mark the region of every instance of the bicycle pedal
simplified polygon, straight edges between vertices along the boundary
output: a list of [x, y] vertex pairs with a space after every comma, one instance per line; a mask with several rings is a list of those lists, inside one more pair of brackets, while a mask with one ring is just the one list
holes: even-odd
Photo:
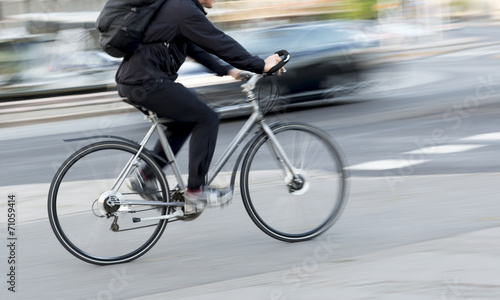
[[201, 215], [204, 210], [202, 209], [203, 210], [198, 210], [194, 212], [186, 213], [183, 212], [183, 217], [179, 219], [181, 220], [186, 221], [191, 221], [197, 218]]

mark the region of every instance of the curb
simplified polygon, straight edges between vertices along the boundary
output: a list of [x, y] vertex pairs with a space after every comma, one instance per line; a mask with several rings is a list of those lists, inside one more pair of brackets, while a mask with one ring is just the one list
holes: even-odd
[[118, 99], [106, 99], [104, 100], [95, 100], [77, 101], [62, 103], [52, 103], [43, 105], [16, 107], [4, 109], [0, 108], [1, 113], [0, 118], [0, 128], [4, 128], [42, 123], [70, 120], [77, 118], [82, 118], [102, 116], [113, 114], [120, 114], [134, 112], [138, 110]]
[[96, 110], [84, 112], [78, 112], [74, 113], [57, 115], [53, 116], [48, 116], [32, 117], [28, 118], [9, 121], [0, 121], [0, 128], [14, 127], [28, 125], [32, 125], [42, 123], [54, 122], [72, 120], [78, 118], [82, 118], [103, 116], [126, 113], [137, 112], [135, 108], [131, 107], [129, 108], [120, 108], [108, 110]]

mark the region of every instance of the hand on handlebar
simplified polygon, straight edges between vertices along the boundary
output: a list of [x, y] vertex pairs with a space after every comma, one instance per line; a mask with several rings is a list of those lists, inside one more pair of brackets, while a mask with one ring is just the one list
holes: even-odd
[[[289, 53], [285, 50], [281, 50], [268, 57], [264, 60], [265, 64], [263, 72], [265, 74], [270, 75], [274, 74], [281, 75], [282, 72], [286, 72], [284, 65], [289, 61], [290, 57]], [[229, 70], [227, 74], [233, 77], [234, 79], [239, 80], [249, 79], [252, 73], [235, 68]]]
[[238, 80], [242, 80], [242, 70], [235, 68], [233, 68], [228, 71], [227, 75], [231, 76], [235, 79]]
[[[274, 54], [266, 58], [265, 61], [264, 73], [266, 73], [268, 72], [282, 60], [278, 54]], [[281, 72], [285, 70], [284, 69], [283, 67], [275, 73], [278, 75], [281, 75]]]

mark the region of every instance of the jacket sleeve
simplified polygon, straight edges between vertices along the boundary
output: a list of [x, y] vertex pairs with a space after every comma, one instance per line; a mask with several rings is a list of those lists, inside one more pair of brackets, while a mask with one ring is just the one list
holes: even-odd
[[178, 21], [178, 29], [179, 33], [206, 51], [215, 55], [231, 65], [240, 69], [263, 74], [265, 62], [260, 57], [251, 55], [245, 48], [232, 38], [214, 26], [206, 17], [201, 10], [197, 8], [193, 2], [189, 1], [183, 1], [184, 5], [180, 9], [177, 15]]
[[226, 64], [223, 64], [218, 61], [210, 54], [195, 44], [189, 41], [187, 44], [187, 54], [198, 62], [215, 73], [219, 76], [223, 76], [228, 74], [228, 72], [232, 67]]

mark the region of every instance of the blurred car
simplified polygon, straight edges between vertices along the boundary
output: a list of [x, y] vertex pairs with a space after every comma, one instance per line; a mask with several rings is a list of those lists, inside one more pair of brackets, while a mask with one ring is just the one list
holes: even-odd
[[9, 35], [7, 36], [0, 36], [0, 87], [5, 86], [20, 81], [20, 73], [28, 66], [41, 59], [40, 54], [32, 50], [32, 46], [44, 42], [40, 38], [31, 36], [13, 35]]
[[121, 60], [112, 57], [101, 51], [68, 51], [61, 54], [52, 55], [48, 68], [49, 72], [53, 73], [56, 72], [66, 72], [94, 73], [112, 70], [112, 71], [116, 71], [119, 65]]
[[[287, 72], [278, 78], [281, 95], [279, 99], [279, 108], [302, 105], [310, 105], [319, 101], [324, 102], [335, 101], [334, 98], [354, 88], [362, 79], [362, 69], [359, 65], [356, 50], [365, 47], [364, 42], [359, 42], [359, 32], [347, 29], [345, 25], [334, 23], [300, 23], [269, 28], [232, 32], [228, 34], [236, 39], [251, 53], [264, 58], [281, 49], [288, 50], [291, 56], [291, 60], [286, 66]], [[196, 67], [188, 63], [181, 68], [179, 80], [188, 86], [193, 87], [210, 106], [217, 107], [244, 103], [245, 96], [240, 89], [241, 83], [229, 77], [218, 78], [200, 74], [194, 71]]]
[[[106, 90], [111, 89], [115, 87], [115, 74], [120, 62], [121, 61], [99, 51], [56, 51], [53, 53], [47, 53], [38, 47], [32, 46], [30, 52], [40, 52], [40, 58], [27, 60], [25, 57], [33, 57], [31, 56], [23, 55], [22, 66], [11, 78], [3, 84], [0, 83], [0, 101], [7, 101], [42, 96], [50, 96], [68, 93], [81, 93]], [[45, 46], [50, 48], [50, 44]]]

